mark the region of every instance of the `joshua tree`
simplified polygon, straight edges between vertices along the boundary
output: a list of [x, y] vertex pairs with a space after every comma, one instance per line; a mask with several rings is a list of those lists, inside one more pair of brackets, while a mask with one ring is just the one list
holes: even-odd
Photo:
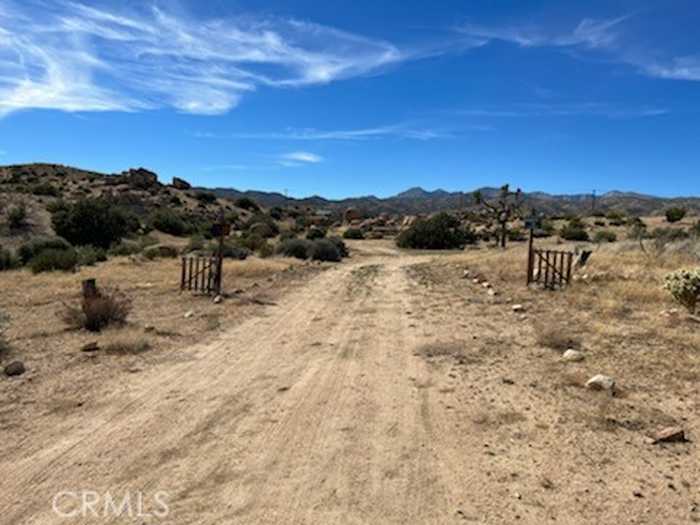
[[508, 224], [512, 219], [520, 218], [523, 201], [523, 193], [519, 188], [514, 192], [510, 191], [508, 183], [501, 187], [498, 197], [491, 201], [485, 199], [480, 191], [475, 191], [474, 196], [476, 203], [482, 206], [488, 218], [492, 221], [498, 224], [498, 233], [500, 246], [505, 249], [506, 245], [508, 232]]

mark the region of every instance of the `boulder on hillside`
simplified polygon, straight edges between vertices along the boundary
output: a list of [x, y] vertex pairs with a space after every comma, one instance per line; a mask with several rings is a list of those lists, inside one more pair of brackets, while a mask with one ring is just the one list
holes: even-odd
[[182, 190], [187, 190], [191, 188], [191, 184], [186, 181], [183, 179], [177, 177], [173, 177], [171, 186], [175, 188], [175, 189]]
[[143, 168], [139, 168], [137, 169], [131, 169], [121, 174], [130, 186], [140, 189], [150, 189], [158, 184], [157, 174]]

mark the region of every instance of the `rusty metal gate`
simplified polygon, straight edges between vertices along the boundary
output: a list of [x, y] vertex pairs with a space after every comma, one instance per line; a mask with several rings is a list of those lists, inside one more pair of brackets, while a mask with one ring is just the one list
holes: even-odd
[[554, 290], [558, 288], [562, 288], [570, 283], [571, 279], [574, 255], [572, 252], [534, 249], [530, 247], [528, 259], [527, 282], [528, 285], [534, 283], [542, 285], [546, 289]]
[[187, 290], [209, 294], [221, 294], [222, 260], [220, 256], [209, 256], [193, 255], [182, 257], [181, 278], [181, 283], [180, 287], [181, 291]]

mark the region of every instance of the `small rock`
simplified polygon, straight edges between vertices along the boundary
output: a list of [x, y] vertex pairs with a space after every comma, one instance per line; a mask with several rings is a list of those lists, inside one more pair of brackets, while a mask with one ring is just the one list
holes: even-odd
[[524, 306], [521, 304], [516, 304], [512, 306], [512, 311], [517, 313], [524, 312]]
[[470, 277], [471, 273], [469, 270], [465, 270], [463, 274], [463, 278], [465, 279]]
[[151, 333], [155, 331], [155, 326], [151, 325], [145, 325], [144, 328], [144, 332], [149, 333]]
[[685, 434], [684, 429], [680, 427], [667, 427], [657, 432], [653, 437], [653, 443], [656, 444], [666, 442], [686, 442], [687, 440]]
[[188, 319], [194, 316], [195, 312], [193, 310], [189, 310], [184, 314], [184, 318]]
[[573, 349], [567, 349], [562, 356], [562, 360], [569, 362], [578, 362], [584, 360], [585, 356], [584, 353]]
[[223, 298], [221, 295], [218, 295], [214, 297], [213, 302], [216, 304], [218, 304], [222, 302]]
[[22, 361], [14, 361], [9, 364], [4, 368], [4, 372], [6, 376], [10, 377], [22, 375], [27, 371]]
[[99, 346], [98, 342], [94, 341], [83, 345], [80, 351], [85, 352], [95, 352], [99, 350]]
[[483, 282], [482, 285], [485, 288], [491, 288], [492, 285], [488, 282]]
[[481, 281], [477, 278], [473, 278], [475, 279], [472, 279], [472, 282], [475, 284], [479, 284], [480, 282]]
[[598, 374], [590, 379], [586, 383], [586, 387], [592, 390], [613, 390], [615, 387], [615, 380], [611, 377], [602, 374]]
[[492, 296], [497, 296], [497, 292], [495, 290], [491, 289], [488, 290], [488, 295], [494, 297]]
[[641, 491], [637, 490], [634, 490], [633, 492], [633, 496], [637, 498], [642, 498], [644, 497]]

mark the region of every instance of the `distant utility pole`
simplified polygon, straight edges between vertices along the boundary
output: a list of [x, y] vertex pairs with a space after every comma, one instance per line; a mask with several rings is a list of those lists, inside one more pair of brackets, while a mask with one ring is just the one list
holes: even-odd
[[596, 205], [596, 192], [595, 188], [592, 192], [592, 213], [595, 213]]

